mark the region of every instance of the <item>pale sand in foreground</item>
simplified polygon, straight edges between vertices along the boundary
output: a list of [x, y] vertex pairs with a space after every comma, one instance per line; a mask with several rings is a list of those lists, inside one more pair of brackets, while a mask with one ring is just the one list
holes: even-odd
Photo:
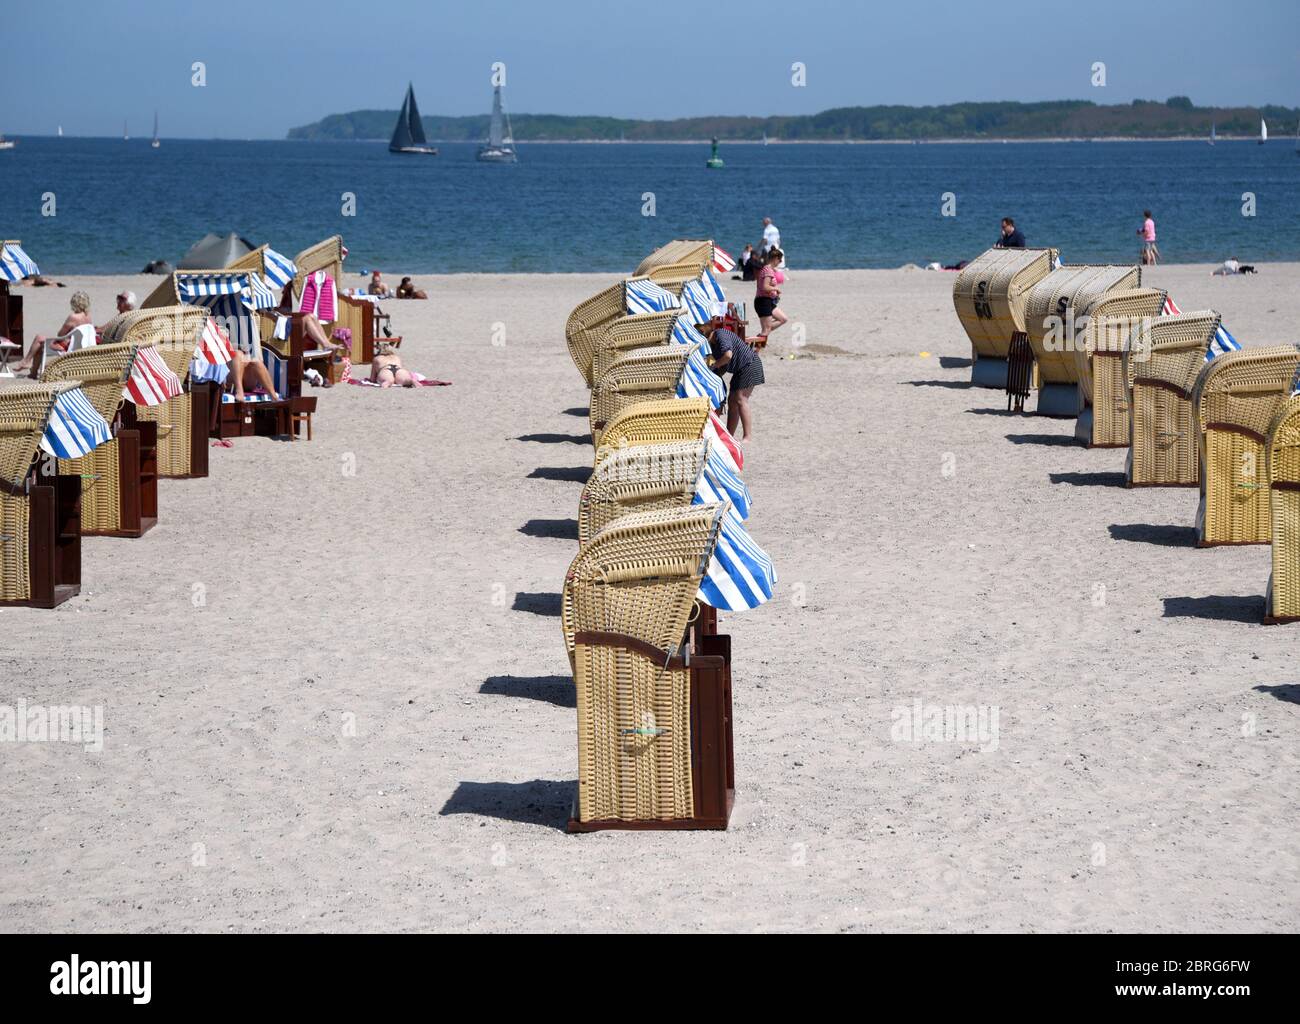
[[[1072, 423], [1008, 416], [1001, 393], [967, 388], [969, 347], [952, 309], [950, 273], [794, 272], [783, 305], [807, 326], [810, 357], [787, 361], [788, 337], [768, 351], [745, 474], [755, 498], [751, 532], [780, 568], [779, 596], [759, 611], [722, 617], [735, 642], [737, 807], [728, 833], [564, 834], [576, 773], [575, 710], [557, 614], [562, 576], [573, 554], [577, 498], [590, 461], [584, 388], [564, 349], [563, 324], [572, 306], [613, 279], [605, 275], [420, 278], [435, 302], [391, 304], [408, 364], [454, 387], [390, 393], [343, 387], [321, 393], [313, 443], [249, 439], [213, 452], [210, 479], [162, 483], [160, 525], [142, 540], [87, 539], [83, 595], [52, 612], [0, 609], [0, 703], [103, 705], [106, 733], [102, 754], [65, 744], [1, 744], [0, 925], [2, 930], [778, 929], [861, 930], [1292, 930], [1300, 917], [1296, 775], [1300, 767], [1299, 628], [1260, 626], [1269, 548], [1192, 549], [1195, 490], [1123, 490], [1123, 451], [1086, 451], [1069, 443]], [[1298, 341], [1297, 265], [1267, 265], [1258, 278], [1212, 279], [1208, 267], [1163, 267], [1148, 275], [1188, 310], [1213, 306], [1246, 344]], [[997, 747], [892, 741], [892, 712], [915, 703], [997, 707]], [[25, 290], [29, 334], [60, 323], [70, 290]], [[123, 284], [146, 295], [156, 278], [68, 279], [90, 292], [101, 324]], [[751, 298], [750, 285], [726, 282], [732, 298]]]

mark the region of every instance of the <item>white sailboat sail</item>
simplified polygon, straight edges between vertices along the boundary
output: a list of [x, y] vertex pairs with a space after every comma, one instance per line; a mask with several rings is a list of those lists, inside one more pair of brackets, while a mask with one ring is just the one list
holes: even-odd
[[513, 140], [508, 115], [504, 110], [501, 94], [501, 86], [497, 84], [494, 88], [493, 104], [487, 142], [478, 150], [477, 159], [482, 162], [513, 163], [517, 160], [513, 147]]
[[1268, 140], [1268, 133], [1266, 121], [1261, 118], [1260, 135], [1259, 143], [1264, 145]]

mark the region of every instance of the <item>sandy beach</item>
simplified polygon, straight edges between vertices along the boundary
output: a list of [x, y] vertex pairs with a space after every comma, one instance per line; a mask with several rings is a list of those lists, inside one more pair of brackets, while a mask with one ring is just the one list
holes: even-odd
[[[1195, 490], [1122, 488], [1124, 451], [1077, 448], [1071, 422], [1008, 415], [1002, 393], [968, 388], [970, 347], [951, 306], [952, 274], [917, 271], [801, 271], [794, 269], [782, 302], [809, 342], [795, 350], [787, 328], [766, 353], [744, 473], [755, 500], [750, 530], [780, 571], [778, 597], [757, 611], [720, 617], [734, 638], [737, 804], [729, 832], [564, 834], [577, 773], [574, 698], [558, 621], [561, 578], [576, 549], [576, 503], [591, 462], [586, 389], [566, 352], [562, 325], [572, 306], [614, 280], [607, 275], [417, 277], [434, 301], [389, 304], [408, 366], [454, 385], [399, 393], [344, 386], [321, 392], [312, 443], [246, 439], [212, 453], [209, 479], [161, 482], [159, 526], [140, 540], [85, 539], [82, 594], [53, 611], [0, 609], [0, 702], [103, 707], [103, 751], [66, 743], [0, 744], [0, 801], [11, 821], [0, 834], [0, 931], [784, 930], [851, 931], [1294, 931], [1299, 920], [1300, 627], [1261, 626], [1269, 548], [1193, 549]], [[1209, 265], [1157, 267], [1143, 281], [1168, 288], [1184, 311], [1213, 307], [1246, 346], [1297, 341], [1300, 264], [1266, 264], [1257, 277], [1212, 278]], [[898, 711], [917, 705], [996, 708], [997, 737], [983, 744], [897, 740]], [[85, 288], [100, 324], [123, 286], [148, 295], [154, 277], [66, 278], [69, 289], [24, 289], [28, 336], [58, 327], [73, 288]], [[729, 298], [751, 300], [752, 284], [724, 281]]]

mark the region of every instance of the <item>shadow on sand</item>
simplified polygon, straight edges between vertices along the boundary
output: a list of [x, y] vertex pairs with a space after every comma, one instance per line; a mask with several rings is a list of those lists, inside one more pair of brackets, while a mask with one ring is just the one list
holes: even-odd
[[519, 528], [519, 532], [531, 537], [553, 538], [577, 541], [578, 537], [578, 522], [574, 519], [531, 519]]
[[520, 783], [496, 782], [460, 782], [439, 813], [443, 816], [466, 814], [564, 830], [569, 816], [577, 786], [577, 781], [534, 780]]
[[543, 479], [581, 483], [585, 483], [591, 475], [591, 469], [587, 467], [538, 467], [529, 474], [529, 478]]
[[1138, 524], [1113, 524], [1108, 527], [1111, 539], [1169, 547], [1194, 547], [1197, 533], [1195, 527], [1166, 524]]
[[590, 434], [533, 433], [519, 436], [515, 440], [550, 444], [569, 443], [577, 445], [588, 445], [592, 442]]
[[1062, 472], [1049, 474], [1049, 480], [1055, 484], [1067, 484], [1073, 486], [1103, 486], [1124, 488], [1126, 481], [1126, 475], [1122, 472]]
[[576, 692], [572, 677], [557, 675], [525, 677], [519, 676], [504, 675], [488, 677], [479, 689], [480, 694], [512, 697], [539, 701], [570, 709], [576, 708]]
[[517, 592], [512, 610], [521, 611], [544, 616], [552, 616], [557, 617], [561, 615], [562, 595], [558, 593], [549, 593], [539, 592], [535, 593], [523, 592]]
[[1262, 595], [1237, 596], [1227, 595], [1211, 595], [1202, 597], [1174, 597], [1164, 598], [1164, 617], [1185, 617], [1219, 621], [1261, 624], [1264, 616], [1264, 599]]

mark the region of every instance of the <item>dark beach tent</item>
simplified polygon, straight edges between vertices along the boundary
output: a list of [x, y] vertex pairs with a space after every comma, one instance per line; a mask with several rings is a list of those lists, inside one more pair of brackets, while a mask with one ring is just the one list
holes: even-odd
[[174, 272], [173, 266], [169, 263], [163, 260], [153, 260], [148, 263], [141, 272], [145, 274], [164, 275], [169, 275]]
[[255, 249], [256, 245], [232, 232], [224, 236], [209, 233], [193, 245], [177, 263], [177, 269], [186, 270], [221, 269]]

